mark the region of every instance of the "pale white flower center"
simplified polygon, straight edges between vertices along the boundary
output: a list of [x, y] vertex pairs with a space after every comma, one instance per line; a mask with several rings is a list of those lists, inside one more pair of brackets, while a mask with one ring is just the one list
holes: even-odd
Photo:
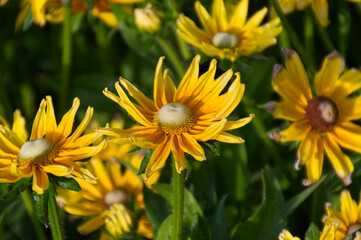
[[322, 119], [327, 122], [330, 123], [334, 123], [336, 120], [337, 114], [337, 110], [335, 106], [336, 105], [329, 101], [324, 101], [320, 103], [319, 108], [321, 115]]
[[124, 191], [120, 189], [117, 189], [106, 193], [104, 197], [104, 203], [105, 203], [107, 207], [111, 207], [112, 205], [120, 203], [124, 204], [127, 203], [127, 202], [129, 198], [129, 194]]
[[33, 165], [37, 165], [41, 164], [50, 163], [54, 159], [58, 152], [54, 144], [50, 142], [45, 139], [38, 139], [34, 140], [31, 140], [22, 145], [20, 152], [18, 156], [18, 166]]
[[239, 45], [239, 39], [233, 34], [225, 32], [220, 32], [213, 36], [212, 40], [212, 44], [218, 48], [233, 48]]
[[155, 121], [162, 130], [167, 134], [178, 133], [186, 131], [193, 125], [194, 119], [194, 115], [190, 109], [185, 105], [181, 103], [168, 103], [159, 110], [156, 115]]

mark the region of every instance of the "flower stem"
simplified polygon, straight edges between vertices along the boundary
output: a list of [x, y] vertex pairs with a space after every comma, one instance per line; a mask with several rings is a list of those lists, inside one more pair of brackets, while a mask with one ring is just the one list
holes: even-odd
[[178, 173], [176, 169], [175, 160], [173, 160], [173, 206], [172, 217], [173, 215], [172, 224], [172, 240], [178, 240], [182, 239], [183, 214], [184, 202], [184, 173]]
[[59, 219], [57, 207], [55, 197], [54, 195], [50, 195], [48, 201], [48, 216], [50, 224], [51, 232], [52, 232], [53, 240], [62, 240], [64, 239], [63, 234], [60, 223], [60, 219]]
[[157, 36], [156, 39], [158, 43], [163, 50], [170, 59], [172, 62], [176, 70], [180, 77], [181, 77], [185, 74], [185, 70], [183, 65], [180, 60], [180, 59], [177, 54], [173, 48], [166, 40], [161, 37]]
[[304, 47], [301, 43], [297, 35], [293, 29], [291, 25], [282, 11], [282, 10], [277, 1], [278, 0], [271, 0], [271, 2], [277, 14], [281, 20], [282, 24], [284, 28], [287, 32], [293, 45], [303, 60], [308, 69], [311, 73], [312, 76], [315, 72], [315, 70], [314, 65], [312, 59], [308, 53], [306, 51]]
[[30, 194], [28, 190], [25, 190], [21, 192], [21, 196], [24, 202], [28, 212], [30, 218], [34, 227], [37, 238], [37, 239], [41, 240], [45, 240], [47, 239], [42, 227], [35, 214], [34, 206], [32, 201], [31, 198]]
[[60, 106], [60, 110], [63, 114], [64, 113], [66, 109], [66, 104], [68, 99], [69, 93], [70, 76], [71, 64], [71, 54], [72, 50], [71, 39], [71, 7], [69, 1], [68, 3], [64, 3], [64, 16], [62, 32], [62, 66], [61, 85]]

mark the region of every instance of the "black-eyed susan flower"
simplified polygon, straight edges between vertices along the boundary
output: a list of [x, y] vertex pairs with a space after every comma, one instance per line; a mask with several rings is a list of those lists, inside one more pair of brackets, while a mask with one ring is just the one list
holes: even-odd
[[346, 238], [346, 236], [356, 233], [355, 239], [361, 239], [361, 233], [357, 232], [361, 227], [361, 199], [358, 205], [355, 200], [352, 199], [351, 195], [348, 190], [344, 190], [341, 194], [340, 201], [340, 212], [332, 208], [330, 203], [326, 203], [326, 214], [323, 219], [324, 225], [328, 225], [332, 223], [337, 223], [338, 227], [335, 234], [335, 240], [341, 240]]
[[[144, 203], [142, 191], [143, 187], [143, 182], [132, 170], [127, 169], [123, 172], [121, 166], [115, 157], [122, 157], [122, 160], [126, 161], [136, 168], [140, 166], [144, 153], [138, 152], [127, 155], [127, 152], [135, 146], [130, 144], [122, 145], [109, 143], [108, 147], [99, 154], [91, 159], [86, 165], [90, 172], [94, 174], [99, 180], [96, 185], [80, 180], [78, 182], [82, 188], [82, 192], [78, 192], [62, 189], [58, 189], [58, 203], [64, 210], [73, 215], [90, 217], [76, 229], [81, 233], [85, 235], [103, 227], [106, 231], [101, 233], [100, 239], [111, 239], [108, 234], [116, 238], [133, 230], [136, 224], [138, 226], [135, 230], [141, 235], [148, 238], [153, 238], [152, 230], [152, 226], [144, 212]], [[134, 223], [135, 214], [133, 210], [129, 208], [129, 202], [135, 203], [141, 212], [138, 222]], [[153, 175], [147, 182], [148, 187], [158, 180], [159, 175]]]
[[118, 26], [118, 21], [115, 14], [111, 11], [110, 3], [118, 4], [122, 4], [123, 5], [144, 2], [144, 0], [94, 0], [94, 5], [92, 11], [92, 15], [95, 17], [100, 19], [106, 24], [110, 27], [115, 28]]
[[74, 99], [72, 108], [65, 115], [57, 126], [52, 100], [49, 95], [41, 103], [38, 111], [35, 117], [30, 138], [27, 141], [27, 134], [25, 128], [25, 119], [16, 111], [14, 115], [14, 121], [12, 129], [0, 125], [0, 182], [11, 183], [15, 182], [23, 178], [33, 177], [33, 182], [32, 189], [40, 195], [49, 188], [49, 179], [48, 174], [64, 177], [69, 177], [86, 180], [94, 183], [96, 178], [87, 170], [79, 166], [76, 161], [94, 156], [104, 148], [106, 142], [102, 141], [99, 145], [88, 146], [98, 138], [102, 136], [100, 133], [94, 133], [81, 136], [91, 119], [93, 112], [93, 108], [89, 107], [84, 118], [75, 131], [71, 135], [75, 115], [79, 107], [80, 103], [78, 98]]
[[247, 20], [248, 6], [248, 0], [241, 0], [234, 9], [233, 14], [229, 17], [230, 13], [227, 13], [223, 0], [214, 0], [212, 7], [212, 14], [211, 16], [198, 0], [195, 4], [195, 8], [200, 22], [204, 29], [199, 29], [192, 20], [182, 14], [178, 18], [177, 22], [179, 29], [178, 33], [185, 41], [199, 49], [208, 56], [217, 56], [222, 59], [227, 59], [234, 61], [240, 56], [247, 56], [259, 52], [272, 45], [276, 44], [276, 37], [281, 31], [280, 20], [277, 18], [263, 25], [260, 25], [267, 12], [267, 7], [260, 10]]
[[312, 94], [311, 89], [307, 75], [299, 57], [294, 51], [286, 51], [286, 69], [277, 64], [274, 69], [272, 85], [274, 89], [284, 100], [272, 104], [274, 108], [272, 112], [274, 117], [288, 120], [294, 122], [285, 130], [279, 133], [271, 134], [271, 137], [276, 138], [282, 142], [295, 141], [301, 141], [298, 151], [299, 155], [298, 163], [306, 165], [307, 177], [308, 179], [304, 181], [306, 185], [316, 181], [321, 177], [323, 162], [325, 151], [337, 175], [347, 185], [351, 183], [351, 177], [354, 167], [349, 157], [341, 151], [340, 146], [361, 153], [361, 146], [359, 140], [361, 136], [361, 127], [351, 121], [361, 118], [361, 110], [360, 106], [361, 96], [346, 98], [352, 93], [361, 88], [361, 72], [355, 69], [351, 69], [343, 73], [344, 69], [344, 58], [335, 52], [327, 56], [324, 61], [321, 68], [314, 77], [314, 81], [316, 94]]
[[141, 31], [149, 33], [152, 33], [157, 32], [161, 24], [161, 22], [162, 14], [154, 8], [153, 8], [151, 4], [146, 4], [148, 5], [144, 8], [138, 8], [134, 9], [134, 14], [135, 24], [137, 28]]
[[[214, 80], [216, 69], [216, 60], [212, 60], [208, 71], [199, 77], [199, 66], [200, 56], [196, 56], [177, 89], [168, 74], [168, 69], [162, 73], [163, 56], [159, 60], [156, 70], [154, 84], [154, 101], [151, 100], [126, 80], [120, 77], [120, 81], [115, 84], [119, 97], [106, 89], [102, 92], [108, 97], [119, 104], [123, 108], [141, 125], [125, 130], [112, 128], [100, 130], [110, 135], [128, 138], [138, 146], [155, 149], [150, 159], [145, 173], [147, 177], [163, 167], [171, 151], [175, 160], [177, 172], [180, 172], [186, 168], [185, 153], [192, 155], [196, 160], [201, 161], [206, 159], [204, 151], [198, 142], [213, 140], [230, 143], [244, 143], [243, 139], [225, 131], [239, 128], [252, 121], [253, 115], [234, 121], [227, 121], [226, 117], [232, 112], [242, 99], [245, 86], [240, 81], [240, 73], [235, 73], [236, 78], [230, 85], [227, 92], [222, 93], [225, 87], [231, 80], [233, 73], [231, 69]], [[136, 100], [138, 104], [132, 102], [127, 95], [123, 88], [127, 90], [130, 96]]]

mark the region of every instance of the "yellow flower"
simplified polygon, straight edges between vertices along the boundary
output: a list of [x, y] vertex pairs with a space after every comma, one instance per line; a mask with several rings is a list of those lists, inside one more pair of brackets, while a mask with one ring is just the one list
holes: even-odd
[[[243, 139], [226, 132], [243, 126], [252, 120], [253, 115], [236, 121], [227, 121], [226, 117], [230, 114], [239, 103], [243, 95], [245, 86], [240, 81], [240, 74], [236, 73], [236, 79], [231, 83], [227, 93], [221, 93], [232, 77], [233, 73], [231, 69], [226, 72], [214, 81], [216, 69], [216, 60], [212, 60], [208, 71], [199, 77], [199, 66], [200, 56], [196, 56], [177, 89], [168, 74], [168, 69], [162, 75], [162, 66], [164, 57], [160, 58], [156, 70], [154, 84], [154, 102], [147, 97], [126, 80], [121, 77], [115, 86], [119, 96], [112, 93], [106, 88], [103, 92], [108, 97], [116, 102], [128, 112], [141, 126], [136, 126], [130, 129], [124, 130], [113, 128], [100, 130], [109, 135], [127, 137], [138, 146], [155, 149], [150, 159], [145, 173], [147, 177], [163, 167], [168, 156], [172, 151], [176, 164], [177, 171], [180, 172], [186, 168], [185, 153], [192, 155], [197, 160], [202, 161], [206, 159], [204, 151], [198, 142], [213, 140], [230, 143], [244, 143]], [[128, 97], [120, 84], [127, 90], [130, 96], [136, 100], [138, 104], [133, 103]]]
[[[127, 169], [123, 172], [120, 165], [117, 160], [112, 157], [103, 162], [100, 158], [94, 156], [87, 164], [88, 170], [100, 180], [96, 185], [80, 180], [78, 182], [82, 188], [82, 192], [78, 192], [61, 189], [58, 190], [58, 204], [66, 211], [71, 214], [79, 216], [91, 216], [89, 219], [77, 228], [80, 233], [86, 235], [104, 226], [107, 232], [116, 238], [125, 233], [130, 232], [134, 224], [132, 219], [135, 215], [131, 210], [127, 208], [131, 197], [141, 211], [141, 215], [138, 224], [137, 232], [141, 235], [148, 238], [153, 238], [152, 230], [152, 226], [145, 214], [144, 209], [144, 203], [142, 191], [143, 183], [135, 173], [131, 170]], [[142, 159], [145, 154], [141, 152], [131, 154], [124, 159], [134, 166], [135, 168], [139, 168]], [[117, 149], [114, 144], [113, 147], [105, 149], [104, 152], [110, 152], [104, 155], [110, 156], [116, 154], [125, 156], [129, 146], [124, 148], [124, 145], [117, 145]], [[150, 178], [147, 184], [154, 184], [158, 179], [159, 175]], [[103, 232], [100, 239], [113, 239]]]
[[94, 0], [94, 6], [92, 10], [92, 15], [95, 17], [99, 18], [110, 27], [115, 28], [118, 26], [118, 21], [115, 15], [111, 10], [110, 5], [110, 3], [121, 4], [131, 4], [143, 2], [145, 0]]
[[75, 115], [79, 107], [80, 103], [78, 98], [74, 99], [72, 108], [64, 115], [58, 126], [56, 122], [52, 100], [49, 95], [41, 103], [33, 123], [32, 132], [29, 140], [27, 142], [27, 133], [25, 129], [25, 121], [18, 111], [15, 112], [13, 126], [11, 130], [4, 126], [0, 126], [0, 182], [11, 183], [15, 182], [23, 178], [33, 177], [33, 184], [32, 189], [40, 195], [49, 187], [49, 181], [48, 174], [65, 177], [71, 177], [77, 179], [81, 179], [92, 182], [95, 182], [93, 175], [87, 170], [79, 166], [75, 161], [94, 156], [103, 149], [105, 145], [105, 140], [98, 145], [94, 146], [89, 146], [93, 141], [102, 136], [99, 132], [80, 136], [88, 124], [93, 114], [93, 108], [88, 107], [85, 117], [75, 131], [71, 135]]
[[[63, 21], [64, 13], [64, 5], [61, 0], [23, 0], [21, 4], [22, 9], [17, 18], [16, 23], [16, 29], [19, 29], [25, 20], [26, 14], [29, 8], [31, 9], [33, 21], [40, 26], [44, 26], [48, 20], [50, 23], [59, 23]], [[72, 14], [78, 14], [76, 13], [86, 12], [88, 8], [84, 1], [85, 0], [71, 0], [71, 6]]]
[[140, 30], [145, 32], [152, 33], [156, 32], [159, 28], [161, 23], [161, 15], [157, 10], [153, 8], [151, 4], [146, 4], [148, 5], [144, 8], [136, 8], [134, 11], [134, 15], [136, 27]]
[[241, 56], [247, 56], [262, 51], [266, 48], [276, 43], [276, 36], [280, 33], [282, 29], [279, 18], [260, 26], [261, 23], [267, 12], [267, 8], [263, 8], [246, 21], [248, 9], [248, 0], [241, 0], [235, 8], [233, 13], [229, 19], [224, 5], [223, 0], [214, 0], [212, 8], [212, 17], [198, 0], [195, 4], [195, 9], [204, 30], [198, 28], [192, 20], [182, 14], [178, 18], [177, 23], [179, 27], [178, 33], [185, 41], [199, 49], [209, 56], [217, 56], [223, 59], [227, 59], [234, 61]]
[[9, 0], [0, 0], [0, 6], [4, 6], [7, 2]]
[[339, 225], [335, 235], [335, 239], [338, 240], [345, 239], [347, 235], [354, 234], [356, 231], [356, 237], [353, 239], [360, 239], [361, 235], [357, 230], [361, 228], [361, 202], [359, 199], [359, 204], [357, 205], [356, 201], [352, 199], [351, 195], [350, 195], [349, 191], [345, 190], [341, 194], [341, 207], [340, 205], [341, 210], [339, 211], [332, 209], [330, 203], [326, 203], [326, 214], [323, 219], [324, 225], [328, 225], [331, 223], [336, 223]]
[[278, 239], [281, 240], [299, 240], [301, 239], [297, 237], [293, 237], [291, 233], [287, 230], [284, 230], [279, 234]]
[[316, 96], [312, 95], [307, 75], [299, 57], [294, 51], [286, 51], [286, 68], [276, 65], [274, 69], [272, 85], [274, 89], [284, 100], [280, 102], [274, 103], [273, 117], [289, 120], [294, 122], [289, 127], [278, 134], [277, 133], [271, 134], [271, 138], [276, 138], [282, 142], [295, 141], [301, 141], [298, 151], [299, 155], [298, 163], [306, 165], [307, 177], [308, 179], [304, 181], [305, 185], [310, 184], [318, 180], [322, 172], [324, 153], [325, 151], [336, 173], [343, 181], [347, 185], [351, 183], [351, 177], [354, 167], [349, 157], [342, 152], [339, 146], [361, 153], [361, 146], [359, 140], [361, 136], [361, 127], [350, 121], [356, 120], [361, 118], [361, 110], [360, 106], [361, 96], [349, 98], [346, 97], [361, 88], [361, 72], [355, 69], [351, 69], [343, 73], [344, 69], [344, 60], [340, 55], [335, 52], [327, 56], [324, 61], [321, 68], [314, 78]]

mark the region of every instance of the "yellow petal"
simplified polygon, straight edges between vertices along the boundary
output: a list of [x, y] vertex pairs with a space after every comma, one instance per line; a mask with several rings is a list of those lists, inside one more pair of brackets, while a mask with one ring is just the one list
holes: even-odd
[[341, 204], [341, 208], [340, 206], [341, 213], [344, 217], [345, 220], [350, 224], [356, 223], [359, 219], [359, 215], [358, 208], [356, 201], [352, 199], [352, 198], [349, 191], [345, 190], [341, 193], [341, 200], [340, 198]]
[[306, 171], [308, 180], [307, 181], [311, 183], [314, 182], [318, 181], [322, 173], [323, 164], [324, 156], [324, 141], [323, 137], [317, 136], [316, 144], [311, 154], [306, 163]]
[[164, 139], [163, 143], [158, 146], [154, 151], [148, 163], [145, 173], [146, 177], [148, 177], [152, 175], [155, 172], [163, 167], [170, 153], [170, 137], [168, 136]]
[[182, 14], [180, 14], [178, 19], [177, 20], [177, 24], [179, 28], [178, 34], [186, 41], [192, 45], [199, 48], [201, 45], [201, 41], [211, 42], [211, 36], [209, 35], [201, 29], [197, 27], [197, 25], [190, 19]]
[[302, 141], [298, 151], [299, 151], [301, 163], [304, 164], [307, 162], [310, 157], [315, 152], [314, 150], [317, 144], [318, 140], [318, 133], [314, 131], [309, 131], [307, 135]]
[[142, 213], [138, 222], [138, 226], [137, 233], [149, 239], [153, 239], [154, 238], [153, 233], [152, 231], [153, 227], [146, 215], [146, 214]]
[[80, 101], [78, 98], [74, 98], [73, 103], [71, 108], [62, 118], [56, 130], [56, 133], [54, 137], [54, 143], [55, 143], [61, 142], [69, 136], [72, 130], [75, 116], [78, 109], [80, 105]]
[[316, 73], [315, 78], [315, 84], [316, 90], [319, 96], [321, 96], [328, 97], [330, 92], [334, 89], [337, 80], [344, 69], [345, 64], [344, 59], [343, 57], [336, 52], [332, 52], [334, 53], [329, 54], [324, 60], [320, 71]]
[[266, 15], [268, 10], [267, 9], [265, 6], [264, 8], [263, 8], [255, 13], [251, 18], [249, 18], [244, 26], [244, 31], [250, 30], [254, 28], [255, 28], [260, 25]]
[[13, 175], [8, 171], [0, 171], [0, 183], [11, 183], [18, 182], [16, 181], [20, 180], [20, 178]]
[[24, 166], [18, 167], [16, 163], [12, 163], [10, 166], [10, 173], [14, 176], [23, 178], [30, 177], [33, 175], [33, 170], [32, 166]]
[[109, 179], [109, 174], [105, 167], [104, 166], [101, 160], [94, 158], [93, 157], [90, 161], [91, 166], [92, 165], [95, 176], [99, 179], [99, 183], [106, 191], [107, 192], [112, 191], [115, 187], [115, 185], [114, 187], [110, 178]]
[[99, 215], [90, 219], [84, 223], [77, 227], [77, 230], [80, 234], [87, 235], [103, 226], [104, 224], [104, 217], [103, 215]]
[[302, 120], [304, 121], [300, 121], [293, 123], [286, 129], [281, 132], [280, 133], [280, 141], [283, 142], [294, 141], [298, 141], [303, 140], [311, 129], [311, 127], [308, 121], [306, 120]]
[[178, 143], [179, 143], [182, 150], [187, 153], [193, 156], [196, 160], [201, 161], [206, 160], [205, 154], [203, 149], [196, 140], [193, 136], [187, 133], [182, 133], [182, 135], [178, 137]]
[[246, 142], [241, 137], [235, 136], [226, 132], [223, 132], [219, 134], [220, 135], [215, 138], [216, 142], [217, 141], [228, 143], [238, 144]]
[[227, 121], [226, 125], [225, 123], [224, 131], [229, 130], [231, 130], [243, 127], [244, 126], [250, 122], [254, 117], [254, 114], [250, 114], [249, 117], [244, 118], [234, 121]]
[[45, 133], [46, 129], [45, 120], [45, 113], [46, 103], [45, 99], [43, 99], [40, 104], [40, 106], [34, 120], [30, 140], [39, 139], [43, 137]]
[[34, 166], [33, 169], [34, 174], [33, 175], [33, 184], [32, 188], [36, 193], [40, 195], [44, 193], [44, 191], [48, 189], [49, 185], [49, 180], [47, 175], [41, 168]]
[[226, 119], [222, 119], [222, 120], [215, 123], [206, 129], [203, 133], [196, 135], [193, 136], [196, 140], [201, 141], [207, 141], [216, 138], [222, 131], [227, 121]]
[[60, 152], [56, 158], [58, 160], [65, 159], [69, 160], [74, 161], [78, 160], [83, 159], [94, 156], [104, 149], [106, 147], [107, 141], [108, 140], [103, 140], [100, 144], [96, 146], [88, 147], [77, 148], [69, 150], [64, 150], [60, 151]]
[[360, 106], [361, 102], [361, 95], [353, 98], [349, 98], [339, 102], [337, 102], [338, 116], [338, 121], [342, 121], [357, 120], [361, 118], [361, 110]]
[[182, 137], [177, 135], [172, 135], [171, 138], [171, 149], [174, 159], [176, 169], [179, 174], [187, 167], [185, 160], [185, 156], [183, 151], [180, 146], [179, 140], [178, 139]]
[[51, 142], [54, 142], [54, 136], [57, 126], [54, 110], [53, 104], [51, 96], [46, 96], [47, 109], [46, 110], [46, 139]]
[[85, 216], [90, 216], [101, 213], [103, 210], [101, 203], [94, 203], [87, 201], [81, 201], [80, 203], [72, 204], [65, 204], [63, 208], [67, 212], [74, 215]]
[[247, 16], [248, 10], [249, 0], [240, 0], [235, 10], [234, 11], [229, 24], [229, 28], [232, 29], [242, 29], [245, 23]]
[[337, 102], [344, 99], [346, 97], [357, 90], [361, 88], [361, 71], [356, 69], [350, 69], [342, 75], [336, 83], [334, 90], [329, 94], [334, 102]]
[[325, 150], [328, 157], [337, 175], [343, 180], [345, 185], [347, 185], [351, 183], [351, 175], [354, 169], [354, 167], [349, 157], [342, 152], [337, 143], [335, 139], [335, 136], [331, 133], [326, 133], [325, 138]]
[[163, 80], [162, 72], [162, 68], [164, 57], [160, 57], [160, 58], [157, 65], [154, 80], [154, 101], [158, 109], [160, 109], [163, 105], [167, 104], [167, 102], [165, 96], [165, 88]]
[[32, 13], [32, 17], [34, 22], [39, 25], [44, 26], [46, 22], [45, 11], [46, 0], [29, 0]]
[[200, 22], [205, 30], [209, 33], [213, 35], [217, 33], [217, 29], [216, 24], [214, 20], [209, 14], [207, 10], [203, 7], [199, 1], [196, 1], [195, 4], [195, 9]]
[[324, 27], [328, 25], [329, 24], [328, 15], [328, 4], [327, 0], [318, 0], [316, 1], [312, 1], [312, 8], [318, 20], [321, 24]]
[[[0, 149], [1, 149], [7, 153], [13, 154], [14, 155], [18, 155], [20, 151], [20, 149], [19, 145], [21, 141], [19, 138], [18, 141], [12, 139], [8, 139], [6, 136], [7, 132], [11, 133], [7, 129], [1, 126], [0, 127]], [[13, 142], [9, 140], [13, 140], [15, 142]], [[17, 135], [13, 134], [15, 138], [15, 136]]]
[[218, 31], [220, 32], [224, 32], [227, 30], [228, 26], [228, 22], [227, 15], [225, 7], [223, 0], [215, 0], [213, 1], [212, 10], [212, 15], [217, 26]]
[[279, 233], [278, 240], [301, 240], [297, 237], [293, 237], [291, 233], [287, 230], [283, 230], [280, 234]]
[[282, 102], [277, 102], [276, 101], [274, 110], [272, 114], [274, 118], [281, 119], [283, 119], [293, 121], [297, 121], [305, 118], [306, 112], [304, 108], [301, 108], [296, 105], [296, 106], [293, 104], [289, 102], [284, 101]]
[[21, 114], [20, 110], [16, 110], [14, 113], [14, 120], [12, 128], [12, 131], [16, 133], [21, 140], [25, 143], [25, 142], [28, 138], [28, 134], [26, 130], [26, 123], [25, 119]]
[[70, 176], [73, 170], [73, 167], [68, 168], [68, 167], [61, 165], [57, 165], [53, 164], [53, 165], [40, 166], [45, 172], [50, 173], [54, 175], [63, 177], [66, 176]]
[[341, 122], [341, 123], [334, 126], [333, 129], [337, 142], [343, 147], [359, 153], [361, 154], [361, 141], [360, 143], [361, 135], [361, 127], [351, 122]]

